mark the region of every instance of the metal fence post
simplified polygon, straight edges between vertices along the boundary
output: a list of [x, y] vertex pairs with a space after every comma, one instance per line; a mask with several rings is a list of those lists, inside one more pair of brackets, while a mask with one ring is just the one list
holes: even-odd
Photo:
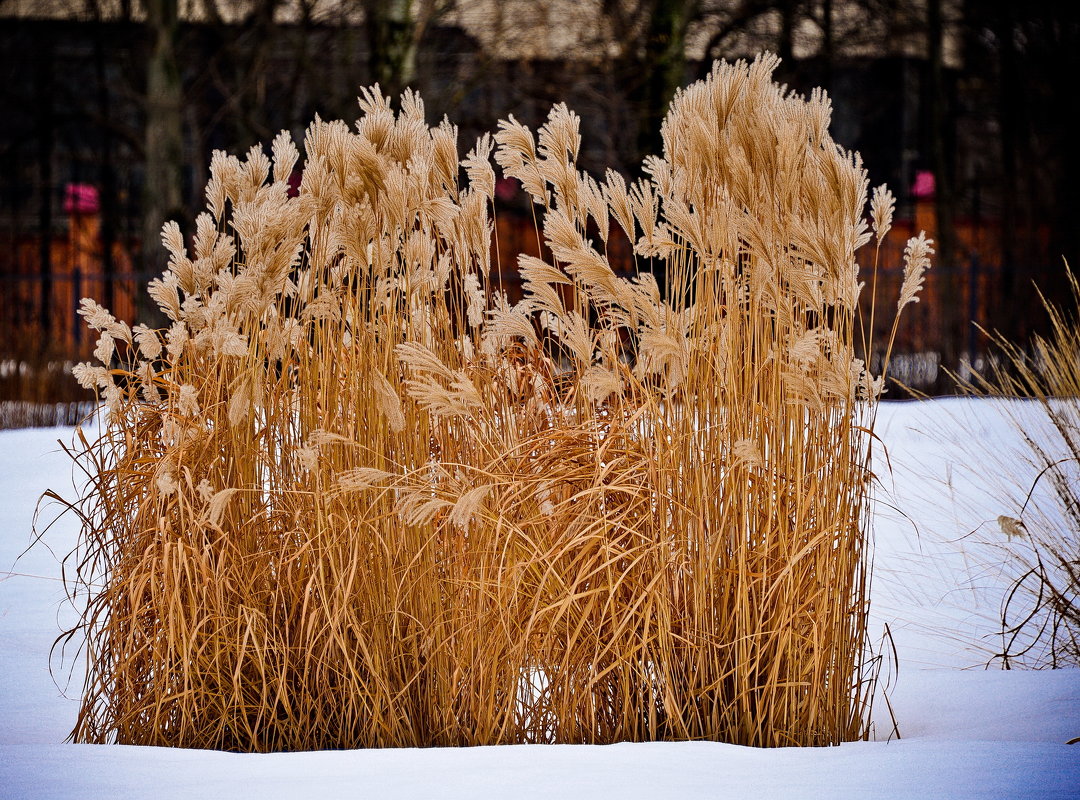
[[81, 288], [81, 271], [77, 266], [72, 273], [72, 301], [73, 309], [72, 314], [73, 336], [76, 349], [81, 348], [82, 331], [82, 327], [79, 323], [78, 311], [82, 293]]
[[979, 306], [978, 300], [980, 268], [981, 266], [978, 252], [973, 252], [969, 264], [969, 292], [967, 333], [968, 355], [970, 368], [974, 369], [976, 360], [977, 330], [976, 326]]

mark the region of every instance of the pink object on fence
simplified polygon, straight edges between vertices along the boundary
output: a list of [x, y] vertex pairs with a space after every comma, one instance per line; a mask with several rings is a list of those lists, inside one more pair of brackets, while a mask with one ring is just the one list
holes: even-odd
[[915, 180], [912, 189], [913, 196], [918, 199], [930, 199], [935, 196], [936, 188], [936, 182], [933, 172], [926, 170], [921, 170], [916, 173]]
[[82, 183], [70, 183], [65, 186], [64, 193], [63, 210], [65, 214], [74, 215], [87, 215], [100, 213], [100, 206], [98, 189], [93, 185]]
[[505, 178], [500, 178], [496, 180], [495, 189], [495, 195], [501, 201], [506, 202], [512, 200], [518, 192], [519, 185], [516, 180]]

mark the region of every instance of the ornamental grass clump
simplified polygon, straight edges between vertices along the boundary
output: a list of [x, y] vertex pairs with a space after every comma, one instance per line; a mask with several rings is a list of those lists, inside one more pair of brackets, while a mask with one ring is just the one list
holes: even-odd
[[[287, 187], [299, 152], [286, 134], [241, 160], [217, 153], [190, 252], [173, 223], [163, 229], [171, 264], [149, 291], [171, 323], [167, 329], [130, 328], [90, 301], [82, 310], [100, 338], [100, 364], [79, 367], [80, 379], [100, 389], [110, 414], [102, 436], [79, 455], [91, 478], [77, 509], [85, 521], [71, 588], [83, 611], [88, 671], [75, 740], [255, 751], [337, 748], [704, 739], [763, 746], [831, 744], [864, 736], [870, 438], [879, 383], [856, 356], [858, 280], [855, 251], [872, 237], [863, 217], [868, 187], [860, 161], [830, 140], [828, 99], [788, 95], [770, 79], [778, 60], [767, 55], [751, 63], [717, 64], [708, 78], [678, 93], [663, 126], [664, 154], [645, 161], [646, 178], [629, 186], [611, 170], [601, 181], [578, 170], [579, 118], [560, 104], [536, 133], [510, 118], [459, 161], [453, 125], [427, 126], [420, 97], [407, 91], [396, 114], [376, 88], [363, 93], [356, 128], [316, 119], [305, 136], [306, 159], [297, 197]], [[534, 200], [551, 260], [520, 256], [524, 299], [512, 304], [490, 276], [494, 175], [491, 159]], [[634, 245], [638, 269], [617, 275], [605, 253], [618, 228]], [[923, 238], [912, 241], [902, 306], [913, 299], [930, 250]], [[871, 214], [879, 242], [891, 223], [892, 196], [880, 189]], [[118, 341], [132, 357], [126, 368], [108, 368]]]

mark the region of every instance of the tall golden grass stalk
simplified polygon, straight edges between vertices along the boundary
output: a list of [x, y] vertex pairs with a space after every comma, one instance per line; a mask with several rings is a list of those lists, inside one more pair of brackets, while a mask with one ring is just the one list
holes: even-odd
[[[663, 127], [664, 156], [646, 160], [647, 179], [630, 185], [610, 170], [601, 183], [578, 170], [579, 118], [560, 104], [535, 134], [510, 117], [459, 162], [453, 125], [426, 126], [421, 98], [406, 91], [396, 116], [376, 87], [363, 93], [357, 127], [316, 119], [307, 132], [300, 195], [290, 197], [287, 180], [299, 155], [286, 133], [242, 161], [217, 152], [190, 253], [173, 223], [162, 231], [171, 265], [148, 290], [172, 324], [162, 332], [123, 324], [89, 300], [82, 307], [107, 365], [119, 340], [138, 356], [125, 370], [81, 364], [78, 377], [101, 390], [110, 415], [103, 435], [79, 455], [92, 479], [77, 506], [85, 522], [72, 582], [87, 637], [88, 671], [75, 740], [257, 751], [363, 747], [702, 739], [766, 746], [832, 744], [864, 734], [868, 511], [873, 410], [880, 387], [856, 357], [857, 249], [868, 240], [866, 176], [858, 157], [833, 144], [826, 97], [789, 95], [770, 80], [778, 60], [767, 55], [751, 63], [717, 64], [708, 78], [677, 94]], [[526, 298], [513, 306], [491, 281], [492, 158], [536, 201], [552, 262], [520, 257]], [[604, 255], [616, 225], [636, 244], [638, 274], [617, 275]], [[924, 238], [912, 240], [902, 305], [913, 300], [930, 250]], [[880, 240], [891, 222], [892, 196], [875, 192], [871, 216]]]

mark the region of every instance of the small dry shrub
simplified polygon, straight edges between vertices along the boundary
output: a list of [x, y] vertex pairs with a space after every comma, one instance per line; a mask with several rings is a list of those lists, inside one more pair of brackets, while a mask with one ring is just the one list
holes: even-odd
[[[1002, 604], [1002, 649], [997, 655], [1005, 667], [1016, 665], [1043, 667], [1080, 666], [1080, 326], [1076, 316], [1042, 298], [1050, 319], [1050, 335], [1034, 337], [1029, 348], [1023, 347], [996, 334], [991, 337], [1000, 352], [987, 374], [977, 375], [964, 386], [971, 395], [996, 398], [1024, 445], [1018, 463], [1026, 464], [1037, 477], [1032, 484], [1015, 487], [1016, 505], [997, 518], [998, 538], [1013, 583]], [[1068, 273], [1075, 305], [1080, 310], [1080, 285], [1072, 272]], [[1008, 459], [1000, 459], [1006, 481], [1010, 478]]]
[[[78, 506], [85, 523], [73, 584], [87, 638], [88, 672], [76, 740], [262, 751], [331, 748], [706, 738], [762, 746], [832, 744], [864, 734], [870, 433], [879, 386], [856, 357], [857, 249], [868, 240], [866, 175], [858, 159], [830, 140], [828, 100], [789, 95], [771, 81], [775, 57], [717, 65], [708, 78], [677, 94], [663, 128], [666, 154], [646, 161], [647, 178], [629, 186], [612, 171], [601, 182], [577, 170], [578, 117], [559, 104], [536, 134], [510, 118], [459, 162], [453, 125], [426, 126], [420, 97], [406, 91], [396, 116], [377, 88], [363, 93], [357, 127], [316, 120], [308, 130], [300, 194], [290, 197], [287, 181], [299, 154], [285, 133], [274, 141], [272, 161], [254, 147], [244, 161], [217, 152], [191, 253], [171, 223], [162, 234], [172, 262], [149, 291], [172, 323], [165, 331], [128, 327], [89, 300], [83, 308], [107, 364], [119, 339], [140, 356], [126, 371], [82, 364], [77, 374], [104, 394], [109, 425], [80, 455], [93, 478]], [[520, 258], [525, 298], [513, 306], [491, 280], [492, 157], [536, 201], [552, 262]], [[616, 275], [604, 253], [616, 225], [635, 243], [639, 271]], [[911, 240], [902, 306], [913, 301], [931, 250], [923, 237]], [[873, 195], [872, 218], [879, 240], [891, 225], [892, 197], [882, 188]]]

